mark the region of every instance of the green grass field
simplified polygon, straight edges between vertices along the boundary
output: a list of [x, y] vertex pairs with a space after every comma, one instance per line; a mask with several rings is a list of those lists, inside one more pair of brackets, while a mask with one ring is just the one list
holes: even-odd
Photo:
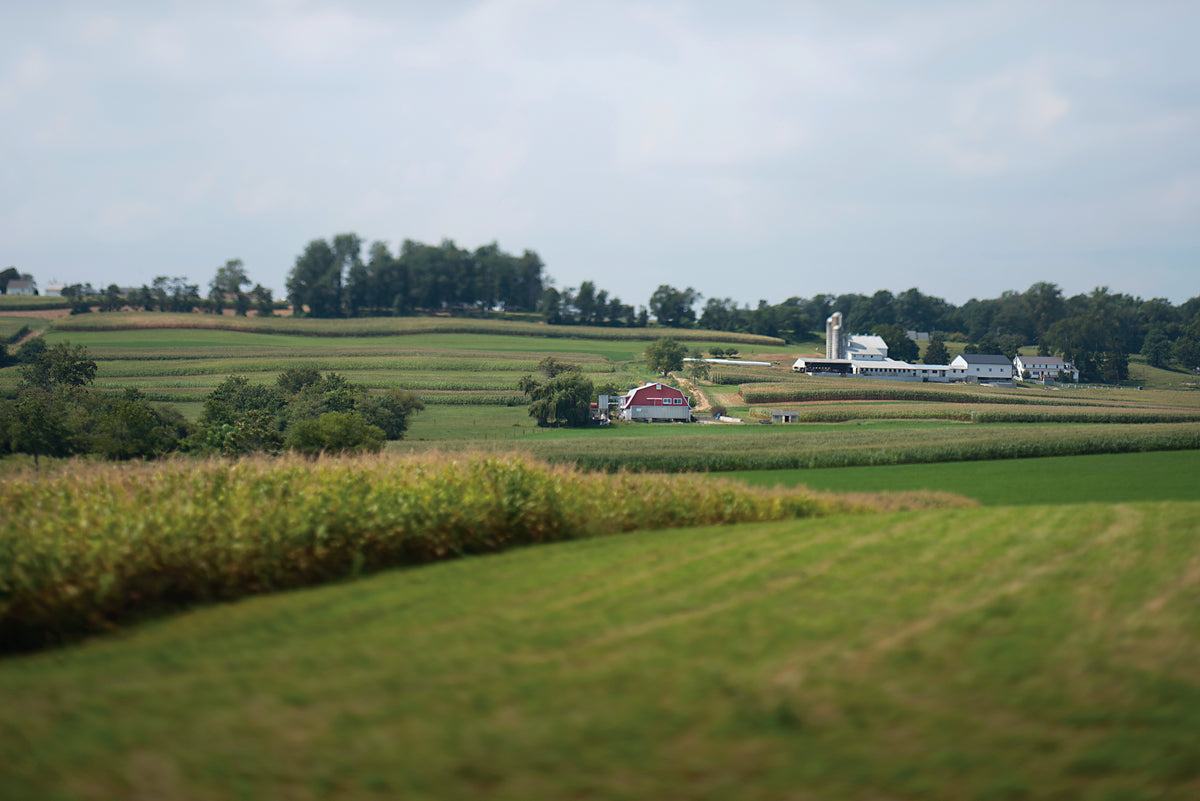
[[933, 489], [964, 495], [990, 506], [1182, 500], [1200, 501], [1200, 450], [1173, 451], [948, 463], [819, 469], [815, 470], [769, 470], [723, 473], [721, 477], [734, 477], [757, 486], [799, 486], [834, 492], [867, 492]]
[[361, 581], [202, 609], [78, 647], [0, 661], [0, 786], [6, 799], [176, 798], [635, 799], [1194, 799], [1200, 784], [1200, 503], [1159, 503], [971, 509], [637, 533], [386, 573]]

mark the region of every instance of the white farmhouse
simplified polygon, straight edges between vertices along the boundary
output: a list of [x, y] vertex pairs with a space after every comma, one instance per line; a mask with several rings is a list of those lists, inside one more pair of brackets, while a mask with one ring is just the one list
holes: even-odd
[[1014, 374], [1013, 362], [1003, 355], [999, 354], [963, 354], [956, 356], [949, 366], [963, 371], [965, 379], [982, 382], [995, 381], [1011, 381]]
[[1058, 357], [1048, 356], [1034, 356], [1018, 355], [1014, 360], [1014, 366], [1017, 376], [1024, 377], [1027, 372], [1032, 380], [1040, 380], [1046, 378], [1057, 379], [1060, 374], [1068, 374], [1073, 382], [1079, 382], [1079, 373], [1070, 362], [1065, 361]]
[[10, 295], [25, 295], [32, 296], [38, 294], [37, 290], [36, 283], [32, 278], [24, 278], [13, 279], [8, 282], [6, 292]]

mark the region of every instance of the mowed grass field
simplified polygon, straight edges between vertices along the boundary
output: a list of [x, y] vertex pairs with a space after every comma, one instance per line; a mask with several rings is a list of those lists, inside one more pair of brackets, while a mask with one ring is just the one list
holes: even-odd
[[1200, 450], [1188, 450], [1025, 459], [800, 470], [764, 470], [721, 473], [722, 478], [735, 478], [757, 486], [807, 487], [832, 492], [861, 492], [939, 490], [970, 497], [986, 505], [1039, 505], [1142, 501], [1149, 500], [1200, 500]]
[[650, 532], [520, 550], [197, 610], [73, 648], [0, 660], [0, 786], [6, 799], [170, 798], [513, 799], [1195, 799], [1200, 784], [1200, 502], [942, 510]]

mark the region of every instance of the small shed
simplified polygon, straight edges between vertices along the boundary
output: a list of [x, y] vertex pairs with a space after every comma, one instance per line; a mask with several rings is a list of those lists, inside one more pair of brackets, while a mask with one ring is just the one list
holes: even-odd
[[772, 410], [771, 415], [771, 423], [792, 423], [799, 422], [801, 414], [797, 411], [777, 410]]

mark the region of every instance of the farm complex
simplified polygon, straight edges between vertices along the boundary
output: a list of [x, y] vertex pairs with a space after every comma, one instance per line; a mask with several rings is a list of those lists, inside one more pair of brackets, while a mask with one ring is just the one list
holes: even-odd
[[984, 383], [1007, 382], [1027, 374], [1034, 379], [1053, 380], [1064, 374], [1078, 381], [1078, 371], [1070, 364], [1055, 357], [1018, 357], [1014, 360], [999, 354], [959, 354], [948, 365], [916, 364], [889, 358], [887, 345], [882, 337], [873, 335], [846, 335], [841, 312], [830, 315], [826, 323], [826, 358], [801, 357], [794, 362], [792, 371], [812, 375], [854, 376], [893, 380], [943, 383], [967, 381]]

